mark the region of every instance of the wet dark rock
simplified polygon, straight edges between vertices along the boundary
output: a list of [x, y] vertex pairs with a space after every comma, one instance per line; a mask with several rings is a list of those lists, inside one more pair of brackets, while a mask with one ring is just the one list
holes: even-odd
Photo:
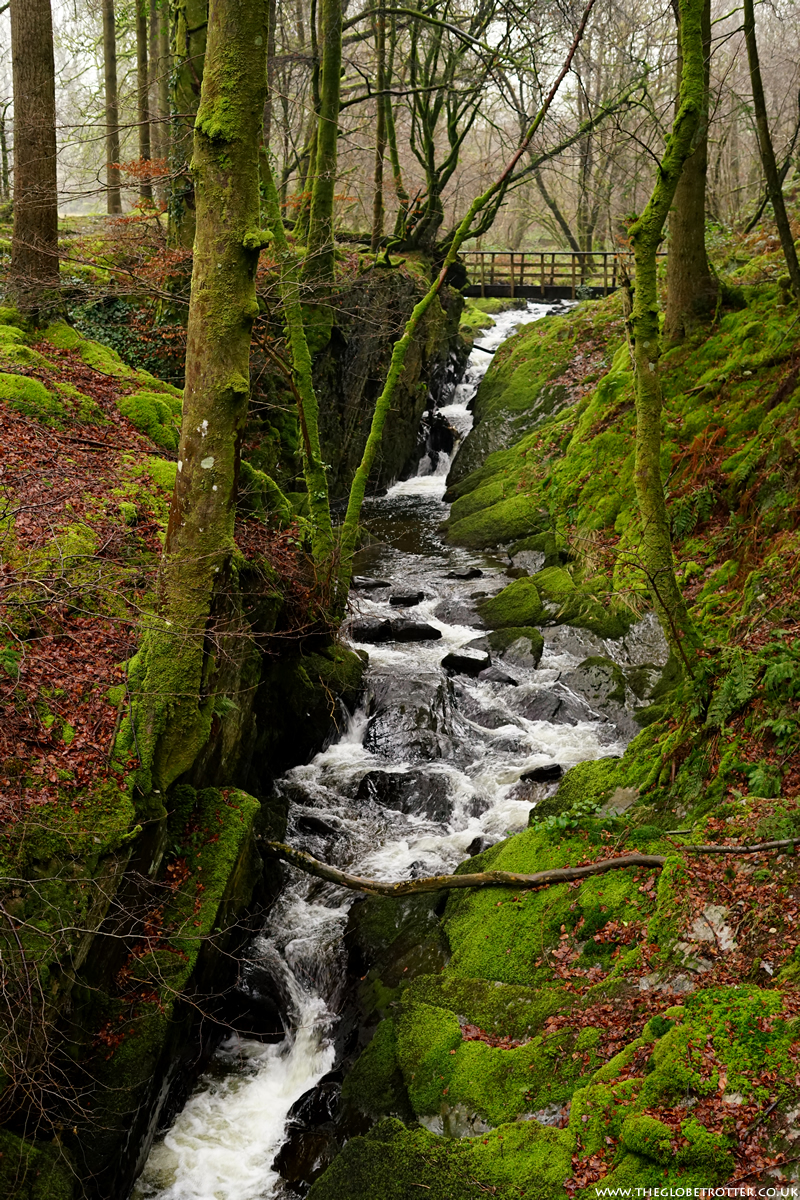
[[584, 698], [591, 709], [612, 721], [624, 735], [632, 736], [639, 730], [631, 712], [626, 706], [626, 683], [624, 674], [620, 666], [604, 656], [594, 655], [583, 660], [577, 668], [561, 677], [560, 683], [571, 691]]
[[414, 860], [409, 866], [407, 870], [408, 877], [412, 879], [424, 878], [432, 874], [423, 860]]
[[368, 750], [393, 761], [404, 759], [411, 762], [430, 761], [457, 753], [460, 741], [454, 726], [455, 714], [451, 687], [438, 671], [434, 674], [421, 674], [414, 678], [399, 676], [373, 677], [374, 699], [373, 715], [368, 728], [365, 743]]
[[451, 571], [446, 574], [445, 578], [463, 580], [472, 580], [483, 576], [483, 571], [476, 567], [466, 567], [468, 568], [458, 569]]
[[408, 607], [413, 606], [421, 602], [424, 598], [424, 592], [420, 591], [408, 592], [391, 594], [389, 601], [391, 606], [404, 607]]
[[478, 613], [474, 605], [466, 601], [457, 599], [443, 599], [434, 610], [434, 615], [440, 620], [448, 624], [469, 626], [481, 629], [488, 628]]
[[392, 640], [400, 642], [412, 642], [441, 639], [442, 632], [429, 624], [422, 622], [407, 620], [391, 621], [392, 635]]
[[350, 628], [350, 636], [357, 642], [377, 644], [393, 640], [393, 633], [392, 622], [387, 619], [372, 619], [374, 620], [355, 621]]
[[478, 676], [479, 680], [483, 682], [490, 682], [514, 686], [518, 686], [518, 681], [506, 672], [496, 666], [491, 666], [481, 671]]
[[544, 783], [548, 783], [560, 780], [564, 774], [564, 770], [560, 764], [550, 764], [538, 767], [530, 770], [521, 775], [520, 779], [527, 782]]
[[350, 634], [354, 641], [373, 644], [393, 642], [412, 642], [441, 639], [442, 635], [441, 631], [424, 622], [400, 619], [392, 621], [387, 619], [371, 619], [353, 622], [350, 628]]
[[521, 714], [527, 719], [533, 721], [546, 721], [551, 723], [572, 725], [591, 719], [591, 712], [588, 706], [582, 704], [577, 697], [572, 697], [556, 685], [551, 689], [532, 692], [521, 707]]
[[452, 815], [453, 801], [449, 791], [449, 782], [446, 776], [422, 771], [396, 772], [371, 771], [361, 780], [356, 799], [369, 799], [382, 806], [413, 815], [424, 815], [439, 822], [448, 821]]
[[448, 654], [442, 659], [441, 665], [447, 672], [455, 674], [462, 674], [474, 677], [482, 676], [486, 669], [490, 667], [491, 657], [487, 651], [464, 647]]
[[466, 852], [468, 857], [473, 857], [481, 853], [495, 844], [491, 839], [484, 836], [477, 836], [469, 845]]
[[301, 1128], [290, 1128], [287, 1139], [274, 1160], [274, 1167], [292, 1188], [294, 1194], [301, 1197], [307, 1195], [311, 1184], [330, 1164], [336, 1156], [339, 1148], [335, 1134], [332, 1130], [317, 1130]]
[[302, 815], [296, 820], [295, 825], [298, 832], [326, 837], [335, 836], [340, 832], [334, 826], [318, 817], [311, 815]]
[[351, 583], [351, 587], [356, 590], [364, 591], [381, 589], [390, 587], [391, 585], [388, 581], [362, 576], [353, 576]]

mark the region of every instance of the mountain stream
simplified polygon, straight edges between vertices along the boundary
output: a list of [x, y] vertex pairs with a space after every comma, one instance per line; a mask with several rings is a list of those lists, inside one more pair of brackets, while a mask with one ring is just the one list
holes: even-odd
[[[497, 661], [501, 681], [445, 672], [441, 659], [486, 636], [475, 605], [481, 595], [494, 594], [507, 584], [510, 561], [505, 553], [472, 552], [446, 545], [440, 527], [449, 510], [443, 499], [451, 456], [439, 450], [425, 456], [416, 475], [366, 503], [364, 518], [371, 544], [359, 554], [358, 570], [371, 582], [384, 579], [391, 586], [353, 590], [353, 620], [365, 624], [400, 618], [426, 623], [442, 633], [438, 640], [356, 645], [370, 654], [363, 707], [348, 717], [342, 736], [311, 761], [288, 772], [277, 785], [290, 800], [287, 842], [358, 875], [391, 880], [452, 871], [462, 859], [526, 825], [532, 804], [554, 790], [559, 772], [585, 760], [621, 753], [635, 730], [629, 713], [635, 697], [611, 719], [569, 685], [579, 664], [590, 655], [604, 655], [626, 666], [666, 662], [666, 649], [653, 617], [644, 618], [620, 643], [608, 643], [582, 631], [558, 625], [544, 629], [545, 649], [538, 667], [519, 643]], [[290, 869], [289, 881], [246, 956], [268, 970], [284, 1002], [286, 1034], [282, 1042], [268, 1043], [233, 1036], [223, 1043], [170, 1129], [156, 1140], [133, 1194], [135, 1200], [271, 1200], [291, 1196], [273, 1163], [286, 1137], [290, 1109], [333, 1067], [335, 1031], [344, 993], [346, 967], [343, 937], [353, 894]], [[455, 451], [473, 424], [469, 407], [496, 348], [522, 324], [543, 318], [553, 307], [529, 302], [526, 309], [501, 313], [473, 350], [462, 381], [437, 415], [455, 432]]]

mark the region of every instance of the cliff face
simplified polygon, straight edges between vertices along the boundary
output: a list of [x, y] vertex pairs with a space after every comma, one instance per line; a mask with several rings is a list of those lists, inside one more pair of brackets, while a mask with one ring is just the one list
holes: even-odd
[[[357, 279], [339, 296], [334, 309], [334, 325], [330, 343], [315, 359], [315, 382], [320, 397], [322, 442], [331, 458], [331, 496], [345, 496], [363, 451], [374, 406], [388, 373], [393, 344], [400, 337], [413, 305], [423, 296], [427, 285], [423, 261], [411, 270], [407, 269], [372, 269]], [[458, 328], [463, 301], [459, 294], [446, 287], [425, 316], [411, 347], [384, 432], [371, 486], [379, 490], [414, 468], [419, 456], [417, 437], [422, 414], [447, 381], [449, 359], [459, 351]]]
[[[798, 435], [797, 334], [774, 282], [750, 287], [745, 310], [723, 313], [714, 327], [664, 356], [664, 473], [680, 580], [707, 648], [682, 677], [672, 662], [654, 689], [647, 667], [617, 680], [602, 650], [652, 603], [635, 554], [640, 534], [633, 484], [635, 422], [632, 371], [615, 298], [524, 329], [500, 350], [476, 400], [477, 427], [451, 474], [449, 539], [467, 547], [505, 549], [518, 577], [481, 610], [488, 625], [514, 636], [557, 624], [581, 627], [599, 647], [578, 669], [608, 672], [609, 686], [651, 689], [636, 717], [642, 728], [623, 756], [580, 764], [532, 811], [530, 827], [466, 861], [459, 870], [530, 872], [633, 853], [660, 856], [664, 865], [624, 869], [536, 891], [474, 890], [410, 901], [371, 899], [354, 908], [350, 931], [365, 1046], [343, 1087], [345, 1148], [310, 1190], [310, 1200], [402, 1200], [418, 1187], [437, 1200], [466, 1200], [477, 1193], [554, 1200], [626, 1190], [709, 1188], [736, 1182], [771, 1186], [771, 1170], [796, 1181], [798, 1038], [797, 859], [791, 848], [800, 831], [800, 779], [796, 759], [800, 665], [796, 600], [800, 553], [800, 439]], [[689, 844], [730, 845], [728, 854], [700, 855]], [[741, 848], [772, 839], [779, 844], [757, 856]]]

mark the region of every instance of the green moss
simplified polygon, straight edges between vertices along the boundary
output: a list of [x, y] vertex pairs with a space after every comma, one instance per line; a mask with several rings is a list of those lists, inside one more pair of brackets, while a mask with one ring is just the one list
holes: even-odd
[[562, 567], [551, 566], [539, 571], [532, 577], [540, 596], [544, 599], [559, 601], [575, 591], [575, 585], [571, 577]]
[[65, 1149], [57, 1143], [46, 1144], [20, 1138], [7, 1130], [0, 1130], [0, 1191], [7, 1200], [71, 1200], [75, 1193], [76, 1174]]
[[397, 1056], [414, 1111], [420, 1114], [434, 1114], [439, 1112], [442, 1100], [446, 1095], [455, 1064], [449, 1052], [458, 1048], [461, 1043], [461, 1029], [458, 1019], [452, 1012], [422, 1003], [404, 1009], [397, 1023]]
[[397, 1115], [411, 1119], [413, 1115], [399, 1065], [397, 1053], [397, 1036], [395, 1022], [391, 1019], [384, 1019], [378, 1025], [371, 1041], [359, 1057], [345, 1080], [342, 1091], [343, 1100], [361, 1112], [372, 1117]]
[[54, 426], [62, 423], [63, 409], [57, 398], [53, 396], [41, 382], [30, 377], [13, 374], [0, 373], [0, 401], [6, 403], [11, 408], [44, 424]]
[[[537, 498], [523, 493], [512, 495], [459, 520], [454, 519], [448, 526], [448, 540], [454, 544], [477, 548], [507, 544], [543, 528], [548, 520]], [[484, 490], [488, 494], [497, 494], [498, 489], [490, 483]]]
[[537, 586], [531, 577], [525, 577], [514, 581], [500, 592], [497, 596], [482, 602], [479, 607], [480, 615], [491, 627], [497, 629], [501, 628], [534, 626], [544, 617], [544, 610]]
[[542, 655], [544, 646], [544, 640], [539, 630], [531, 626], [512, 626], [490, 632], [488, 640], [490, 648], [497, 653], [501, 654], [511, 645], [521, 639], [527, 640], [529, 644], [529, 652], [534, 660], [534, 665], [538, 665]]
[[502, 1200], [517, 1200], [522, 1192], [527, 1200], [566, 1200], [562, 1184], [569, 1175], [574, 1139], [568, 1131], [544, 1127], [530, 1121], [501, 1126], [482, 1137], [467, 1139], [442, 1139], [422, 1129], [406, 1130], [399, 1121], [387, 1120], [376, 1125], [366, 1137], [353, 1138], [308, 1194], [310, 1200], [407, 1200], [418, 1192], [432, 1200], [473, 1200], [484, 1192]]
[[146, 469], [154, 483], [161, 489], [171, 494], [174, 489], [177, 472], [177, 463], [154, 457], [150, 457], [145, 460]]
[[141, 391], [118, 399], [118, 406], [123, 415], [127, 417], [138, 430], [146, 435], [157, 445], [173, 451], [177, 449], [180, 433], [180, 421], [181, 405], [179, 399], [148, 391]]
[[16, 326], [4, 324], [0, 324], [0, 353], [2, 353], [2, 349], [9, 345], [24, 344], [26, 340], [26, 336], [23, 330]]
[[137, 373], [125, 364], [115, 350], [100, 343], [87, 339], [64, 321], [57, 321], [47, 327], [44, 334], [46, 340], [59, 349], [76, 350], [87, 365], [100, 373], [116, 378], [125, 378], [136, 377]]

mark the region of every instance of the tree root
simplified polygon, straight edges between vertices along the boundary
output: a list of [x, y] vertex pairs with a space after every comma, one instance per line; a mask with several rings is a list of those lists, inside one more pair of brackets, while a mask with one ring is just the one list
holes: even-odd
[[[432, 876], [392, 883], [348, 874], [284, 843], [268, 842], [262, 845], [263, 851], [272, 857], [280, 859], [311, 875], [349, 889], [376, 896], [401, 896], [462, 888], [503, 887], [527, 889], [576, 881], [612, 870], [636, 867], [661, 869], [667, 860], [663, 855], [631, 854], [607, 859], [577, 867], [558, 868], [531, 874], [520, 874], [503, 871], [491, 871], [467, 874]], [[729, 845], [690, 845], [676, 848], [689, 853], [743, 855], [793, 847], [800, 843], [800, 837], [745, 846]]]

